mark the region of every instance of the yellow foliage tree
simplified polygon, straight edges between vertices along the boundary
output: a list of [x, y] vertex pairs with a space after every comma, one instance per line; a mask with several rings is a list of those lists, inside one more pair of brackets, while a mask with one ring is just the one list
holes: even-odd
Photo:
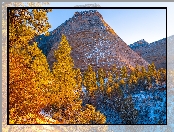
[[155, 75], [157, 71], [154, 63], [152, 61], [152, 64], [149, 64], [148, 67], [148, 76], [150, 79], [150, 83], [156, 82], [155, 81]]
[[113, 83], [114, 85], [112, 75], [110, 71], [108, 73], [108, 80], [106, 86], [106, 92], [109, 96], [110, 98], [111, 94], [112, 90], [113, 90]]
[[141, 69], [140, 73], [141, 73], [140, 77], [139, 81], [140, 80], [139, 82], [141, 87], [144, 88], [146, 88], [148, 84], [148, 79], [149, 81], [148, 77], [148, 73], [143, 65], [142, 67], [141, 65]]
[[[98, 113], [89, 109], [88, 108], [88, 104], [86, 108], [82, 108], [82, 100], [80, 97], [81, 89], [82, 91], [81, 82], [80, 71], [78, 70], [73, 69], [74, 64], [72, 59], [70, 55], [71, 51], [71, 48], [67, 40], [65, 35], [62, 35], [62, 38], [57, 50], [55, 52], [55, 58], [57, 58], [57, 63], [56, 61], [53, 65], [53, 72], [52, 70], [55, 79], [53, 87], [53, 94], [51, 95], [52, 99], [54, 96], [54, 101], [52, 102], [52, 106], [54, 106], [53, 117], [55, 119], [59, 121], [61, 121], [65, 124], [83, 124], [81, 123], [89, 124], [94, 123], [90, 121], [92, 120], [95, 121], [99, 123], [100, 118], [99, 117], [103, 114], [98, 114]], [[94, 118], [96, 119], [91, 118], [95, 115], [97, 115], [98, 116]], [[84, 116], [87, 114], [88, 112], [88, 116]], [[94, 110], [95, 108], [91, 106]]]
[[82, 102], [79, 97], [79, 92], [76, 92], [78, 86], [76, 85], [76, 81], [75, 77], [76, 77], [75, 71], [73, 68], [74, 65], [71, 56], [70, 57], [71, 48], [67, 40], [65, 35], [62, 35], [62, 39], [59, 45], [57, 50], [55, 52], [55, 57], [57, 60], [58, 61], [53, 64], [53, 70], [52, 70], [55, 80], [54, 96], [55, 96], [53, 104], [57, 110], [54, 114], [53, 117], [58, 120], [63, 119], [65, 119], [66, 123], [70, 123], [69, 121], [75, 117], [80, 111], [77, 111], [81, 109], [81, 104]]
[[84, 74], [84, 80], [83, 81], [84, 85], [86, 88], [89, 95], [89, 96], [93, 96], [95, 92], [97, 89], [97, 84], [96, 75], [94, 71], [92, 70], [92, 66], [90, 65], [88, 65], [88, 69], [87, 70]]
[[16, 9], [9, 9], [9, 46], [15, 46], [16, 48], [23, 47], [27, 46], [29, 41], [36, 36], [41, 34], [44, 33], [46, 34], [44, 35], [49, 35], [47, 30], [52, 26], [48, 23], [47, 13], [53, 10], [49, 9], [34, 9], [31, 11], [28, 10], [30, 9], [18, 9], [14, 8]]
[[[28, 9], [10, 9], [8, 13], [9, 13], [9, 108], [10, 116], [9, 114], [11, 124], [26, 124], [24, 123], [31, 124], [31, 119], [25, 116], [29, 114], [34, 114], [37, 116], [42, 108], [48, 103], [45, 95], [46, 89], [50, 82], [48, 78], [51, 77], [46, 59], [46, 58], [38, 47], [36, 43], [32, 45], [28, 44], [29, 40], [40, 33], [45, 33], [48, 28], [49, 28], [46, 15], [47, 10], [42, 10], [37, 9], [37, 13], [34, 12], [34, 10], [30, 12]], [[38, 22], [38, 18], [36, 17], [39, 13], [40, 15], [41, 22]], [[38, 29], [42, 26], [43, 28]]]
[[106, 117], [98, 111], [97, 111], [94, 109], [96, 108], [91, 105], [87, 104], [85, 109], [82, 113], [82, 116], [80, 117], [81, 121], [81, 124], [104, 124], [106, 121]]
[[82, 90], [82, 75], [80, 69], [75, 69], [75, 76], [76, 84], [77, 88], [76, 86], [76, 91], [80, 96], [80, 98], [82, 98], [84, 94]]
[[99, 67], [97, 80], [99, 84], [99, 91], [103, 93], [104, 89], [104, 83], [105, 73], [103, 69], [101, 67], [100, 69]]
[[[41, 109], [46, 106], [49, 101], [49, 99], [47, 99], [46, 94], [48, 91], [52, 79], [50, 71], [49, 71], [47, 62], [46, 58], [41, 51], [37, 46], [36, 43], [34, 45], [28, 46], [24, 49], [17, 49], [13, 47], [10, 48], [9, 55], [9, 76], [10, 74], [9, 83], [9, 89], [10, 101], [9, 105], [10, 113], [10, 119], [11, 123], [29, 123], [25, 116], [29, 113], [38, 115]], [[19, 117], [22, 116], [24, 120], [22, 121], [18, 121], [18, 117]]]
[[126, 66], [123, 66], [121, 69], [121, 75], [122, 79], [127, 78], [128, 74], [127, 76], [127, 70]]
[[117, 68], [116, 65], [113, 65], [112, 70], [112, 74], [114, 82], [118, 82], [119, 77], [119, 73]]
[[166, 69], [161, 68], [160, 70], [159, 68], [160, 76], [160, 82], [162, 83], [166, 83], [167, 76], [166, 73]]

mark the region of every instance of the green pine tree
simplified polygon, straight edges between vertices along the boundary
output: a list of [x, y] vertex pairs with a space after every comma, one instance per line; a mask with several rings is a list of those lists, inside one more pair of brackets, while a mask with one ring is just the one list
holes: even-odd
[[132, 101], [132, 97], [130, 96], [128, 97], [122, 101], [120, 112], [120, 116], [122, 119], [123, 124], [136, 124], [137, 122], [138, 112], [134, 107], [134, 105]]

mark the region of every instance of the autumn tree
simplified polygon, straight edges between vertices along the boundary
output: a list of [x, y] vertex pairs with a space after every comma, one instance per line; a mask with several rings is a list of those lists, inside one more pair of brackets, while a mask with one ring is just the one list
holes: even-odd
[[32, 11], [29, 11], [29, 9], [18, 9], [14, 8], [16, 9], [9, 9], [9, 46], [15, 46], [16, 48], [23, 47], [27, 46], [29, 41], [36, 36], [41, 34], [44, 33], [46, 34], [44, 35], [49, 35], [48, 29], [51, 27], [49, 23], [48, 22], [47, 13], [53, 10], [49, 9], [32, 9]]
[[[10, 119], [10, 123], [18, 123], [16, 124], [25, 123], [30, 123], [25, 115], [32, 114], [38, 115], [39, 111], [46, 105], [48, 100], [46, 98], [44, 88], [45, 90], [50, 81], [47, 79], [51, 76], [49, 71], [48, 66], [46, 59], [41, 50], [40, 51], [35, 42], [32, 46], [28, 44], [29, 40], [39, 33], [44, 33], [49, 28], [47, 20], [47, 10], [41, 10], [37, 9], [37, 14], [35, 8], [31, 12], [27, 9], [10, 9], [8, 13], [9, 13], [9, 94], [10, 98], [9, 101]], [[40, 23], [34, 21], [38, 21], [38, 19], [42, 19]], [[20, 115], [24, 120], [19, 120]], [[40, 14], [40, 18], [36, 18], [38, 14]], [[44, 28], [38, 28], [42, 26]]]
[[37, 47], [36, 42], [35, 44], [31, 46], [26, 46], [28, 47], [24, 49], [26, 50], [18, 50], [13, 48], [10, 48], [9, 60], [10, 76], [9, 82], [10, 96], [10, 110], [17, 114], [15, 115], [21, 116], [25, 115], [29, 113], [38, 114], [39, 112], [48, 102], [46, 95], [51, 84], [52, 79], [51, 74], [49, 70], [47, 61], [41, 50]]

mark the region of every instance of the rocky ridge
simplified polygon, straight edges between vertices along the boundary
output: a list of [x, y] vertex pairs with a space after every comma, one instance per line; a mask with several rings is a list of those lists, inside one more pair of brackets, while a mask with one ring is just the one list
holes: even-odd
[[46, 52], [48, 62], [51, 68], [54, 62], [56, 61], [54, 57], [54, 50], [56, 50], [60, 42], [61, 36], [62, 34], [66, 35], [68, 41], [72, 48], [72, 52], [71, 55], [74, 61], [75, 65], [76, 68], [80, 68], [82, 70], [86, 69], [88, 64], [92, 65], [94, 69], [97, 69], [101, 67], [107, 70], [111, 68], [111, 66], [115, 64], [119, 68], [123, 66], [124, 65], [131, 69], [135, 67], [137, 65], [139, 65], [147, 67], [148, 63], [128, 46], [114, 31], [104, 20], [101, 14], [97, 11], [89, 10], [91, 11], [75, 12], [75, 13], [73, 17], [66, 21], [50, 33], [50, 36], [46, 38], [47, 37], [44, 38], [45, 44], [40, 45], [38, 46], [42, 47], [44, 52]]
[[136, 52], [143, 58], [148, 62], [150, 63], [154, 62], [155, 65], [157, 69], [161, 68], [165, 68], [166, 70], [166, 38], [163, 38], [163, 39], [150, 43], [147, 42], [143, 39], [136, 42], [132, 44], [130, 44], [130, 48]]

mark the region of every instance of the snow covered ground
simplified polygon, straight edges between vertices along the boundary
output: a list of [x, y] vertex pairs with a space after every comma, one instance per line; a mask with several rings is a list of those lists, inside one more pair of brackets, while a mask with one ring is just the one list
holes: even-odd
[[[137, 124], [166, 124], [167, 117], [166, 108], [166, 98], [167, 100], [166, 94], [166, 90], [159, 90], [158, 87], [154, 87], [156, 88], [152, 88], [151, 90], [141, 91], [137, 93], [133, 93], [132, 96], [132, 100], [134, 104], [134, 107], [137, 111], [138, 109], [138, 120]], [[110, 107], [113, 103], [111, 100], [105, 99], [105, 101], [103, 102], [98, 102], [100, 103], [97, 110], [98, 110], [106, 116], [106, 123], [109, 124], [122, 124], [122, 120], [120, 117], [119, 112], [114, 109]], [[49, 114], [46, 114], [43, 110], [39, 113], [47, 117], [51, 117], [50, 116]], [[83, 85], [82, 90], [86, 95], [86, 89]], [[105, 82], [107, 82], [107, 78], [106, 77]], [[126, 98], [126, 97], [127, 96], [123, 97]]]
[[163, 91], [157, 90], [153, 91], [143, 91], [137, 94], [132, 95], [132, 99], [134, 103], [135, 108], [139, 111], [138, 124], [157, 124], [159, 123], [166, 124], [166, 105], [166, 90]]

